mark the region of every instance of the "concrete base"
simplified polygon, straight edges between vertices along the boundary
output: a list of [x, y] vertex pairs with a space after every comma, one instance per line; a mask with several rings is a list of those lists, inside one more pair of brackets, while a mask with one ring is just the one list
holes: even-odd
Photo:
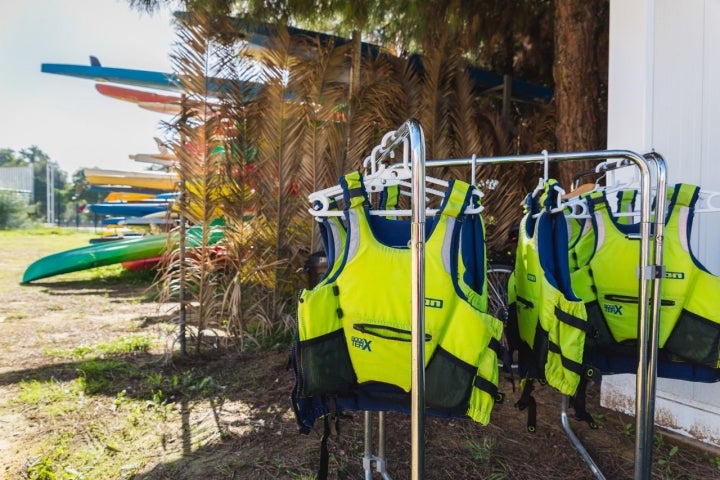
[[[655, 424], [680, 434], [720, 448], [720, 384], [708, 384], [664, 379], [658, 379], [655, 406]], [[636, 384], [635, 375], [625, 374], [603, 377], [601, 388], [601, 406], [632, 415], [635, 413]]]

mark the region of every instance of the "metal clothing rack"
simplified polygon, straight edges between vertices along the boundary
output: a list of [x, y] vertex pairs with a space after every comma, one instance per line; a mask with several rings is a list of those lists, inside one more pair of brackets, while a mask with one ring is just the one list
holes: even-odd
[[[423, 338], [425, 331], [424, 300], [424, 253], [426, 210], [425, 203], [425, 172], [427, 167], [472, 166], [487, 164], [538, 163], [576, 161], [606, 161], [610, 159], [626, 160], [636, 165], [640, 172], [641, 211], [640, 216], [640, 249], [638, 273], [639, 284], [638, 361], [636, 388], [636, 412], [635, 479], [649, 479], [651, 472], [654, 419], [661, 280], [664, 274], [662, 255], [664, 224], [664, 201], [658, 201], [654, 229], [651, 218], [651, 176], [648, 164], [653, 163], [656, 171], [656, 191], [664, 193], [666, 182], [666, 168], [663, 158], [655, 153], [642, 156], [627, 150], [616, 150], [558, 153], [547, 153], [496, 157], [434, 160], [426, 161], [424, 134], [418, 122], [412, 118], [399, 127], [394, 135], [385, 135], [389, 142], [378, 151], [378, 162], [392, 156], [399, 146], [403, 144], [403, 163], [412, 167], [412, 216], [411, 239], [412, 282], [411, 309], [412, 319], [411, 364], [411, 480], [421, 480], [424, 476], [425, 379], [424, 374], [425, 355]], [[569, 426], [565, 429], [573, 443], [598, 478], [604, 478]], [[384, 427], [380, 423], [381, 452], [384, 451]], [[386, 478], [384, 453], [380, 456], [383, 478]], [[371, 461], [378, 457], [370, 457], [366, 447], [367, 462], [366, 479]], [[369, 432], [369, 415], [366, 415], [366, 433]], [[657, 199], [665, 198], [660, 194]]]

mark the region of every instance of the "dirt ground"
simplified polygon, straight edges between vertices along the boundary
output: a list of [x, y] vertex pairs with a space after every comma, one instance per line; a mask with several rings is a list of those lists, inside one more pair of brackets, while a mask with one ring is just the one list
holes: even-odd
[[[86, 280], [74, 274], [18, 285], [24, 266], [41, 251], [28, 247], [23, 261], [2, 265], [0, 322], [0, 477], [11, 479], [35, 478], [90, 479], [102, 478], [165, 479], [313, 479], [319, 462], [321, 424], [306, 436], [297, 433], [289, 399], [293, 379], [286, 367], [288, 352], [286, 346], [253, 353], [219, 348], [211, 353], [183, 358], [171, 354], [174, 329], [170, 305], [161, 306], [146, 300], [145, 285], [128, 285], [127, 277]], [[425, 479], [595, 479], [559, 424], [561, 397], [548, 387], [537, 388], [538, 426], [536, 433], [527, 433], [525, 414], [513, 406], [519, 395], [506, 380], [501, 385], [508, 401], [495, 407], [490, 425], [481, 426], [465, 420], [427, 419], [425, 433]], [[633, 479], [634, 451], [634, 418], [599, 407], [599, 383], [588, 387], [588, 408], [600, 427], [595, 430], [571, 418], [569, 423], [607, 479]], [[720, 479], [720, 452], [656, 429], [652, 479]], [[339, 434], [330, 438], [330, 479], [363, 479], [363, 413], [349, 412], [341, 421]], [[57, 354], [139, 333], [155, 339], [151, 350], [111, 358], [118, 368], [104, 373], [106, 381], [90, 389], [89, 361]], [[388, 412], [386, 451], [388, 473], [396, 480], [411, 478], [409, 415]], [[84, 375], [84, 389], [72, 397], [77, 405], [58, 410], [52, 395], [37, 403], [21, 402], [21, 392], [35, 381], [65, 386]]]

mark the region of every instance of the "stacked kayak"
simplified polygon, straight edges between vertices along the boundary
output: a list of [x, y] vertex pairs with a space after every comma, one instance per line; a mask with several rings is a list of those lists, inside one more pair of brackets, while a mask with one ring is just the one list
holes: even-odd
[[149, 189], [168, 192], [175, 190], [179, 181], [179, 177], [176, 173], [166, 172], [130, 172], [113, 170], [95, 169], [86, 168], [84, 171], [85, 178], [90, 185], [99, 185], [122, 186]]
[[141, 201], [128, 203], [124, 202], [107, 202], [92, 204], [88, 205], [88, 209], [94, 213], [101, 215], [108, 215], [122, 217], [142, 217], [148, 215], [167, 211], [173, 202], [163, 201], [159, 202]]
[[[169, 240], [167, 233], [157, 235], [148, 235], [140, 238], [119, 240], [89, 245], [49, 255], [39, 259], [28, 266], [23, 276], [22, 283], [28, 283], [36, 280], [66, 273], [131, 261], [151, 258], [161, 256], [167, 249], [170, 244], [174, 249], [178, 242], [178, 236], [174, 233]], [[189, 229], [186, 233], [186, 241], [188, 246], [196, 247], [202, 245], [203, 226], [196, 226]], [[211, 224], [207, 244], [213, 245], [220, 241], [224, 236], [221, 224]]]

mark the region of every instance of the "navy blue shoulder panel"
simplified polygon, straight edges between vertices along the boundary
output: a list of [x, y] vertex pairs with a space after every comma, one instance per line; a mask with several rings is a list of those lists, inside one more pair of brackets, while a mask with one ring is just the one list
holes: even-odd
[[486, 265], [486, 256], [483, 223], [482, 217], [478, 214], [465, 216], [460, 226], [461, 250], [460, 254], [465, 270], [463, 277], [464, 282], [473, 290], [480, 293], [484, 285]]

